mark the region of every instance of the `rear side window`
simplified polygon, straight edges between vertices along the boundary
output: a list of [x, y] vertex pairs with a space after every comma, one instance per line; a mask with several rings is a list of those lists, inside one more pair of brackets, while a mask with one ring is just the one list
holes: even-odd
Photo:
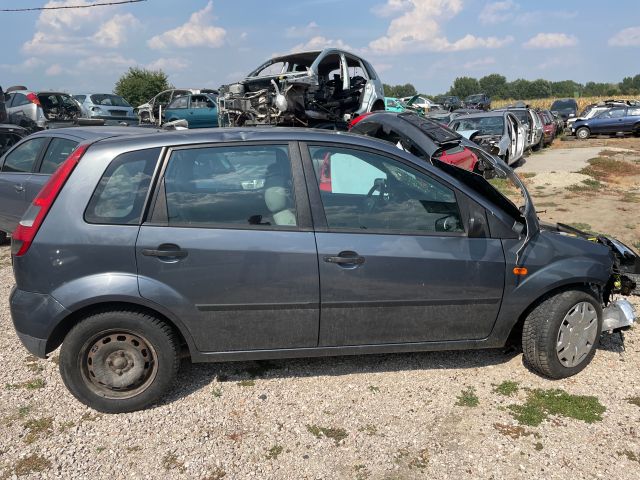
[[49, 139], [46, 137], [40, 137], [26, 141], [17, 147], [6, 156], [5, 161], [2, 167], [2, 172], [11, 172], [24, 173], [31, 172], [37, 158], [44, 144]]
[[295, 227], [297, 223], [290, 162], [286, 145], [264, 145], [266, 146], [217, 147], [177, 150], [171, 154], [164, 178], [168, 224], [174, 226], [234, 226], [246, 228]]
[[125, 153], [115, 158], [104, 173], [85, 211], [85, 219], [88, 223], [103, 224], [130, 225], [139, 223], [155, 167], [160, 154], [160, 148], [155, 148]]
[[63, 138], [54, 138], [50, 143], [44, 156], [42, 164], [40, 169], [40, 173], [45, 174], [51, 174], [56, 171], [59, 166], [73, 151], [79, 142]]

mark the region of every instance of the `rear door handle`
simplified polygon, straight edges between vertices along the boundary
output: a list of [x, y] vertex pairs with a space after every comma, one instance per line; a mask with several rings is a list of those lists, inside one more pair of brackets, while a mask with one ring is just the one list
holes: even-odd
[[158, 249], [142, 249], [141, 253], [145, 256], [163, 258], [184, 258], [188, 256], [188, 251], [180, 249], [177, 245], [169, 244], [163, 244], [158, 247]]
[[359, 256], [356, 252], [348, 251], [344, 251], [335, 256], [325, 256], [324, 261], [328, 263], [332, 263], [342, 265], [362, 265], [365, 261], [365, 257]]

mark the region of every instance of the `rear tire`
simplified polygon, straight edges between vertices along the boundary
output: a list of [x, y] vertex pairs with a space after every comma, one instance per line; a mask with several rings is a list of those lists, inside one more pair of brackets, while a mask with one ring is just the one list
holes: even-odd
[[523, 325], [522, 342], [524, 359], [527, 365], [539, 374], [555, 379], [565, 378], [580, 373], [591, 361], [595, 354], [602, 327], [602, 309], [599, 302], [590, 294], [581, 290], [568, 290], [554, 295], [547, 298], [530, 312]]
[[576, 138], [584, 140], [588, 139], [590, 136], [590, 130], [586, 127], [581, 127], [575, 132]]
[[120, 310], [99, 312], [80, 320], [65, 337], [60, 354], [59, 369], [65, 385], [79, 401], [96, 410], [106, 413], [123, 413], [141, 409], [156, 401], [168, 390], [175, 380], [179, 365], [179, 342], [172, 328], [153, 316], [137, 311]]

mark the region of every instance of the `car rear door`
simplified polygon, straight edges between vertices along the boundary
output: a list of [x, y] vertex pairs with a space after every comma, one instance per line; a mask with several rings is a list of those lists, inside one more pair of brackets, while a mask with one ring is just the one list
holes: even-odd
[[38, 163], [49, 140], [46, 135], [26, 139], [17, 145], [0, 160], [0, 231], [12, 232], [16, 227], [20, 219], [27, 209], [29, 203], [26, 196], [27, 185], [32, 175], [33, 170]]
[[[336, 346], [478, 339], [488, 336], [496, 319], [503, 292], [505, 261], [500, 239], [472, 238], [467, 234], [471, 203], [441, 180], [397, 158], [367, 150], [328, 144], [311, 144], [302, 148], [316, 234], [321, 292], [320, 346]], [[481, 219], [477, 211], [473, 216]]]
[[26, 205], [30, 204], [51, 176], [65, 159], [70, 155], [80, 142], [80, 139], [70, 136], [59, 136], [50, 139], [43, 154], [35, 165], [33, 173], [26, 182], [25, 187], [25, 195]]
[[316, 246], [298, 152], [286, 142], [271, 144], [243, 142], [238, 143], [183, 147], [170, 150], [167, 154], [150, 217], [141, 227], [136, 247], [140, 292], [142, 296], [169, 309], [190, 329], [198, 349], [203, 352], [257, 350], [315, 347], [318, 341], [319, 309], [319, 284]]

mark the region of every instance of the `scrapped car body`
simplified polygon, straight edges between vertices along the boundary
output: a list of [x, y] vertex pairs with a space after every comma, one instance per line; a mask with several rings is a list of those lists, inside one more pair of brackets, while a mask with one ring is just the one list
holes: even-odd
[[321, 51], [302, 52], [273, 58], [261, 65], [240, 82], [222, 86], [219, 91], [218, 109], [220, 126], [238, 126], [271, 125], [329, 128], [345, 128], [348, 121], [358, 115], [369, 111], [385, 109], [383, 85], [374, 69], [366, 60], [343, 50], [328, 48]]
[[556, 125], [555, 120], [553, 116], [550, 111], [546, 110], [540, 110], [536, 112], [543, 126], [543, 146], [548, 146], [552, 144], [556, 136]]
[[640, 135], [640, 106], [630, 106], [626, 107], [613, 107], [597, 114], [593, 118], [576, 120], [571, 127], [571, 133], [580, 139], [586, 139], [595, 134], [606, 134], [610, 135], [625, 134], [631, 134]]
[[526, 142], [526, 130], [513, 113], [509, 111], [493, 111], [491, 112], [481, 113], [457, 117], [450, 122], [449, 127], [480, 146], [490, 153], [499, 157], [508, 164], [516, 162], [522, 158]]
[[423, 113], [427, 113], [433, 109], [439, 109], [443, 107], [429, 99], [419, 95], [413, 95], [415, 96], [403, 97], [400, 100], [407, 104], [411, 105], [415, 109]]
[[434, 99], [436, 103], [441, 106], [441, 108], [446, 110], [451, 111], [464, 107], [464, 103], [459, 97], [455, 96], [439, 96]]
[[33, 131], [77, 124], [78, 120], [82, 115], [80, 104], [69, 94], [62, 92], [47, 91], [37, 92], [29, 90], [21, 86], [7, 88], [7, 94], [6, 107], [10, 122]]
[[397, 98], [391, 97], [385, 97], [384, 102], [385, 100], [385, 110], [387, 111], [394, 112], [398, 113], [403, 112], [406, 110], [403, 106], [401, 101]]
[[[592, 361], [604, 325], [612, 331], [631, 327], [636, 318], [632, 308], [619, 296], [632, 286], [612, 245], [540, 225], [530, 195], [516, 174], [499, 159], [474, 146], [480, 157], [521, 189], [523, 205], [517, 207], [478, 174], [441, 162], [428, 162], [385, 141], [347, 133], [294, 128], [241, 128], [171, 132], [83, 142], [76, 148], [34, 200], [12, 237], [12, 261], [16, 284], [10, 295], [11, 316], [19, 339], [32, 354], [42, 358], [60, 346], [59, 367], [64, 384], [78, 400], [98, 410], [111, 413], [133, 411], [157, 401], [173, 384], [183, 354], [194, 362], [267, 359], [457, 349], [499, 348], [520, 331], [525, 361], [543, 376], [562, 378], [577, 374]], [[627, 268], [638, 270], [638, 255], [628, 248], [622, 253]], [[323, 164], [330, 164], [331, 189], [323, 187]], [[575, 326], [585, 335], [573, 334]]]
[[416, 156], [430, 162], [437, 160], [478, 173], [484, 173], [486, 168], [492, 172], [492, 167], [479, 161], [478, 157], [472, 150], [475, 144], [433, 119], [424, 118], [413, 112], [400, 113], [372, 112], [356, 118], [350, 125], [349, 131], [387, 141]]
[[205, 128], [218, 127], [218, 121], [217, 96], [210, 94], [189, 94], [174, 99], [167, 107], [164, 113], [164, 117], [167, 122], [175, 122], [179, 120], [186, 120], [189, 128]]
[[5, 153], [14, 145], [24, 137], [30, 133], [25, 129], [16, 125], [9, 124], [3, 123], [5, 124], [0, 124], [0, 157]]
[[553, 102], [550, 108], [551, 111], [559, 114], [566, 123], [569, 118], [574, 118], [577, 114], [578, 106], [576, 100], [572, 98], [561, 98], [563, 99], [558, 99]]
[[76, 94], [72, 96], [81, 106], [83, 117], [88, 118], [105, 120], [105, 124], [120, 124], [124, 123], [128, 124], [137, 123], [138, 120], [131, 105], [122, 97], [114, 94], [113, 94]]
[[175, 99], [182, 96], [190, 94], [210, 94], [217, 95], [218, 91], [214, 89], [175, 88], [163, 91], [159, 93], [147, 102], [139, 106], [133, 112], [138, 116], [140, 123], [147, 124], [161, 124], [164, 119], [164, 109]]
[[9, 122], [8, 121], [8, 117], [6, 107], [5, 98], [5, 94], [1, 86], [0, 87], [0, 124]]
[[538, 150], [543, 146], [544, 131], [542, 121], [535, 111], [523, 104], [522, 105], [516, 104], [516, 106], [510, 106], [493, 111], [508, 111], [514, 114], [525, 128], [526, 132], [526, 140], [525, 149]]
[[480, 93], [467, 96], [464, 101], [464, 106], [467, 108], [476, 109], [480, 110], [487, 111], [491, 109], [491, 99], [488, 95], [483, 93]]

